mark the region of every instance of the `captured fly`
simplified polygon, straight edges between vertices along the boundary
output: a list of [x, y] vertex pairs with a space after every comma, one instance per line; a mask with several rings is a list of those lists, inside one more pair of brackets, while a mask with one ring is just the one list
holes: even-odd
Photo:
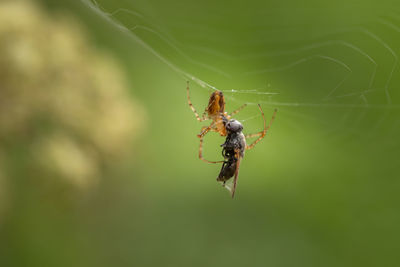
[[242, 158], [243, 158], [246, 147], [246, 140], [244, 134], [242, 133], [243, 127], [239, 121], [233, 119], [226, 122], [225, 127], [227, 131], [227, 135], [226, 140], [221, 146], [223, 147], [222, 154], [225, 160], [224, 161], [221, 170], [217, 179], [217, 181], [222, 182], [224, 187], [229, 179], [234, 176], [233, 184], [232, 188], [228, 188], [231, 192], [233, 198], [235, 193], [240, 164]]

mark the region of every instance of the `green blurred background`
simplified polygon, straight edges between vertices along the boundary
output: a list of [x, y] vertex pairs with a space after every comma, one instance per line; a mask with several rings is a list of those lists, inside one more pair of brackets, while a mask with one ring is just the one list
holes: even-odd
[[[400, 217], [399, 213], [400, 89], [399, 67], [400, 43], [400, 4], [396, 1], [194, 1], [126, 0], [12, 1], [2, 0], [0, 7], [0, 266], [399, 266]], [[268, 120], [277, 107], [278, 115], [265, 139], [246, 155], [242, 163], [235, 200], [215, 181], [221, 165], [206, 164], [197, 158], [199, 140], [196, 136], [203, 124], [197, 122], [187, 103], [186, 80], [191, 80], [191, 98], [198, 112], [203, 110], [213, 89], [203, 83], [225, 91], [228, 112], [247, 102], [248, 107], [236, 117], [243, 122], [246, 133], [260, 131], [262, 123], [256, 104], [261, 103]], [[220, 158], [222, 137], [212, 132], [206, 137], [205, 156], [212, 161]]]

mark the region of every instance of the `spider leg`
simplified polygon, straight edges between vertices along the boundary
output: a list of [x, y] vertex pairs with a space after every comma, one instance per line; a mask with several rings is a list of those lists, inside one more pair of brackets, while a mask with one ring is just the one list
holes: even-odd
[[213, 122], [209, 125], [211, 126], [206, 127], [202, 127], [201, 131], [197, 136], [197, 137], [201, 138], [205, 135], [211, 130], [212, 130], [213, 126], [214, 126], [214, 122]]
[[229, 114], [229, 117], [236, 115], [238, 113], [248, 105], [246, 104], [244, 104], [241, 106], [240, 107]]
[[188, 103], [190, 107], [194, 113], [196, 117], [197, 120], [201, 122], [202, 121], [207, 120], [206, 115], [206, 110], [202, 115], [202, 117], [200, 117], [193, 105], [190, 99], [189, 88], [189, 81], [187, 81], [187, 95]]
[[[199, 158], [203, 161], [209, 163], [222, 163], [225, 161], [211, 161], [207, 160], [204, 158], [202, 152], [203, 154], [203, 142], [204, 136], [208, 131], [203, 135], [199, 136], [200, 140], [199, 151]], [[205, 128], [204, 126], [203, 129]], [[209, 126], [208, 128], [210, 128]]]
[[249, 134], [245, 135], [245, 137], [246, 139], [260, 136], [262, 135], [262, 132], [257, 133]]
[[275, 118], [277, 111], [277, 109], [275, 109], [272, 117], [270, 121], [268, 126], [266, 127], [265, 117], [260, 105], [258, 105], [262, 115], [264, 126], [264, 127], [263, 131], [259, 132], [260, 133], [250, 134], [246, 135], [245, 138], [248, 138], [260, 136], [251, 144], [250, 145], [246, 145], [246, 150], [250, 150], [250, 149], [254, 148], [255, 145], [264, 138], [266, 134], [273, 122]]

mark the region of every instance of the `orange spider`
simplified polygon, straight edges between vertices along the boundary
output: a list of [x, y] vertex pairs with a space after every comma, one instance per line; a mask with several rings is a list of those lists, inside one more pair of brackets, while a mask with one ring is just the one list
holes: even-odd
[[[209, 102], [204, 112], [201, 117], [199, 115], [191, 102], [190, 98], [189, 89], [189, 82], [187, 82], [187, 93], [188, 103], [190, 107], [194, 113], [198, 121], [212, 120], [211, 125], [202, 127], [201, 132], [197, 135], [200, 139], [199, 154], [199, 158], [204, 161], [208, 163], [220, 163], [226, 161], [209, 161], [205, 159], [202, 154], [203, 146], [203, 138], [209, 131], [213, 131], [217, 132], [222, 136], [227, 136], [227, 131], [225, 126], [226, 122], [230, 120], [232, 116], [238, 113], [248, 105], [244, 104], [229, 114], [225, 110], [225, 99], [223, 94], [221, 91], [217, 90], [212, 93], [210, 97]], [[271, 125], [275, 117], [277, 110], [275, 110], [271, 120], [267, 128], [266, 126], [264, 114], [259, 104], [258, 105], [262, 115], [264, 123], [264, 129], [258, 133], [245, 135], [245, 139], [246, 138], [258, 137], [252, 144], [244, 146], [246, 150], [252, 149], [255, 145], [265, 137], [267, 131]]]

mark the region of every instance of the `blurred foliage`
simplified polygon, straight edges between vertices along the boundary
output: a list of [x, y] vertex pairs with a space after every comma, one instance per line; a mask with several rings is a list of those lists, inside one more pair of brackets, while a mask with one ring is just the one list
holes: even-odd
[[[7, 196], [7, 188], [6, 181], [3, 171], [4, 173], [4, 169], [2, 165], [0, 165], [0, 224], [1, 226], [3, 215], [3, 213], [6, 207], [8, 201]], [[2, 157], [4, 156], [0, 155], [1, 158], [4, 158]], [[3, 162], [2, 160], [1, 162]]]
[[43, 256], [53, 266], [63, 258], [55, 252], [71, 248], [65, 259], [71, 256], [72, 250], [76, 248], [73, 259], [64, 263], [66, 267], [84, 261], [79, 246], [69, 244], [71, 230], [77, 225], [71, 221], [81, 206], [86, 204], [92, 193], [97, 191], [101, 184], [133, 161], [134, 142], [145, 127], [145, 108], [131, 96], [124, 72], [117, 61], [107, 53], [97, 48], [88, 40], [86, 32], [75, 18], [64, 12], [58, 12], [51, 15], [33, 0], [0, 1], [0, 226], [0, 266], [43, 266]]

